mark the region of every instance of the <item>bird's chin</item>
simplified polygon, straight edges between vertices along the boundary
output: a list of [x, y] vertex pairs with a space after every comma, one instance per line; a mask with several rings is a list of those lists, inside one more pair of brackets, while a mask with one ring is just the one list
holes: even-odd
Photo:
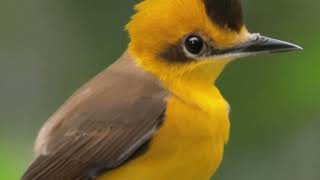
[[240, 57], [234, 56], [213, 56], [206, 58], [200, 61], [207, 63], [213, 64], [217, 63], [219, 64], [224, 63], [226, 64], [235, 60], [239, 58]]

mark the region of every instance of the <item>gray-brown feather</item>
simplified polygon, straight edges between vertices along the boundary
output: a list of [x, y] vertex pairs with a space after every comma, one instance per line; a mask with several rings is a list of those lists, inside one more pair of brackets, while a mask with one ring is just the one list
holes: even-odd
[[134, 62], [127, 53], [115, 63], [88, 83], [77, 92], [50, 118], [41, 131], [36, 143], [36, 158], [23, 176], [22, 180], [53, 179], [87, 179], [93, 178], [106, 170], [114, 168], [122, 164], [136, 151], [149, 140], [162, 122], [166, 104], [165, 99], [168, 94], [168, 92], [162, 88], [154, 78], [136, 66]]

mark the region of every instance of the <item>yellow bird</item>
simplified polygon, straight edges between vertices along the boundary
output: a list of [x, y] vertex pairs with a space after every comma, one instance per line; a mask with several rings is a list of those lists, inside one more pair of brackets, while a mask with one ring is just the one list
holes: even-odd
[[206, 180], [210, 179], [217, 169], [223, 157], [224, 146], [228, 141], [230, 124], [228, 119], [229, 113], [229, 106], [214, 83], [227, 64], [237, 58], [265, 53], [301, 50], [299, 46], [248, 32], [243, 22], [240, 0], [145, 0], [136, 6], [137, 13], [133, 16], [127, 27], [131, 41], [123, 56], [81, 88], [45, 123], [38, 136], [35, 147], [35, 159], [23, 176], [21, 180], [72, 180], [77, 179], [120, 180]]

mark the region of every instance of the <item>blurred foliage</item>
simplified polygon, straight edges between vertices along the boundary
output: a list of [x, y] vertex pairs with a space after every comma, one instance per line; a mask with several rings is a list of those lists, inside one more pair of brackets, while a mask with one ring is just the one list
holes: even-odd
[[[246, 20], [249, 30], [297, 43], [305, 48], [304, 52], [261, 56], [238, 61], [228, 66], [218, 83], [223, 93], [232, 106], [231, 118], [232, 124], [231, 140], [227, 146], [223, 164], [214, 179], [219, 180], [261, 180], [276, 179], [283, 180], [320, 179], [320, 147], [318, 139], [320, 135], [320, 110], [320, 66], [319, 55], [320, 44], [319, 1], [309, 0], [275, 0], [265, 1], [243, 0]], [[19, 0], [1, 0], [0, 5], [0, 93], [0, 179], [18, 179], [32, 158], [32, 145], [38, 131], [44, 122], [74, 91], [118, 57], [126, 48], [128, 40], [124, 27], [133, 12], [132, 7], [137, 1], [120, 1], [50, 0], [46, 1], [36, 0], [23, 1]]]

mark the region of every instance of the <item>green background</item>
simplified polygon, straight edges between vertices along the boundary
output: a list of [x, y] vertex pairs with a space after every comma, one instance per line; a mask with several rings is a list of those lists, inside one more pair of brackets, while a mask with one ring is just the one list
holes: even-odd
[[[320, 1], [310, 0], [243, 0], [246, 23], [249, 30], [296, 43], [306, 48], [303, 52], [267, 55], [244, 59], [229, 65], [218, 82], [224, 95], [232, 107], [231, 115], [232, 127], [231, 140], [226, 149], [224, 162], [214, 178], [218, 180], [286, 180], [315, 180], [320, 179], [320, 40]], [[64, 0], [0, 0], [0, 180], [18, 179], [32, 158], [32, 145], [38, 131], [44, 122], [74, 91], [118, 57], [126, 48], [128, 41], [127, 33], [123, 29], [133, 11], [132, 6], [138, 1]]]

